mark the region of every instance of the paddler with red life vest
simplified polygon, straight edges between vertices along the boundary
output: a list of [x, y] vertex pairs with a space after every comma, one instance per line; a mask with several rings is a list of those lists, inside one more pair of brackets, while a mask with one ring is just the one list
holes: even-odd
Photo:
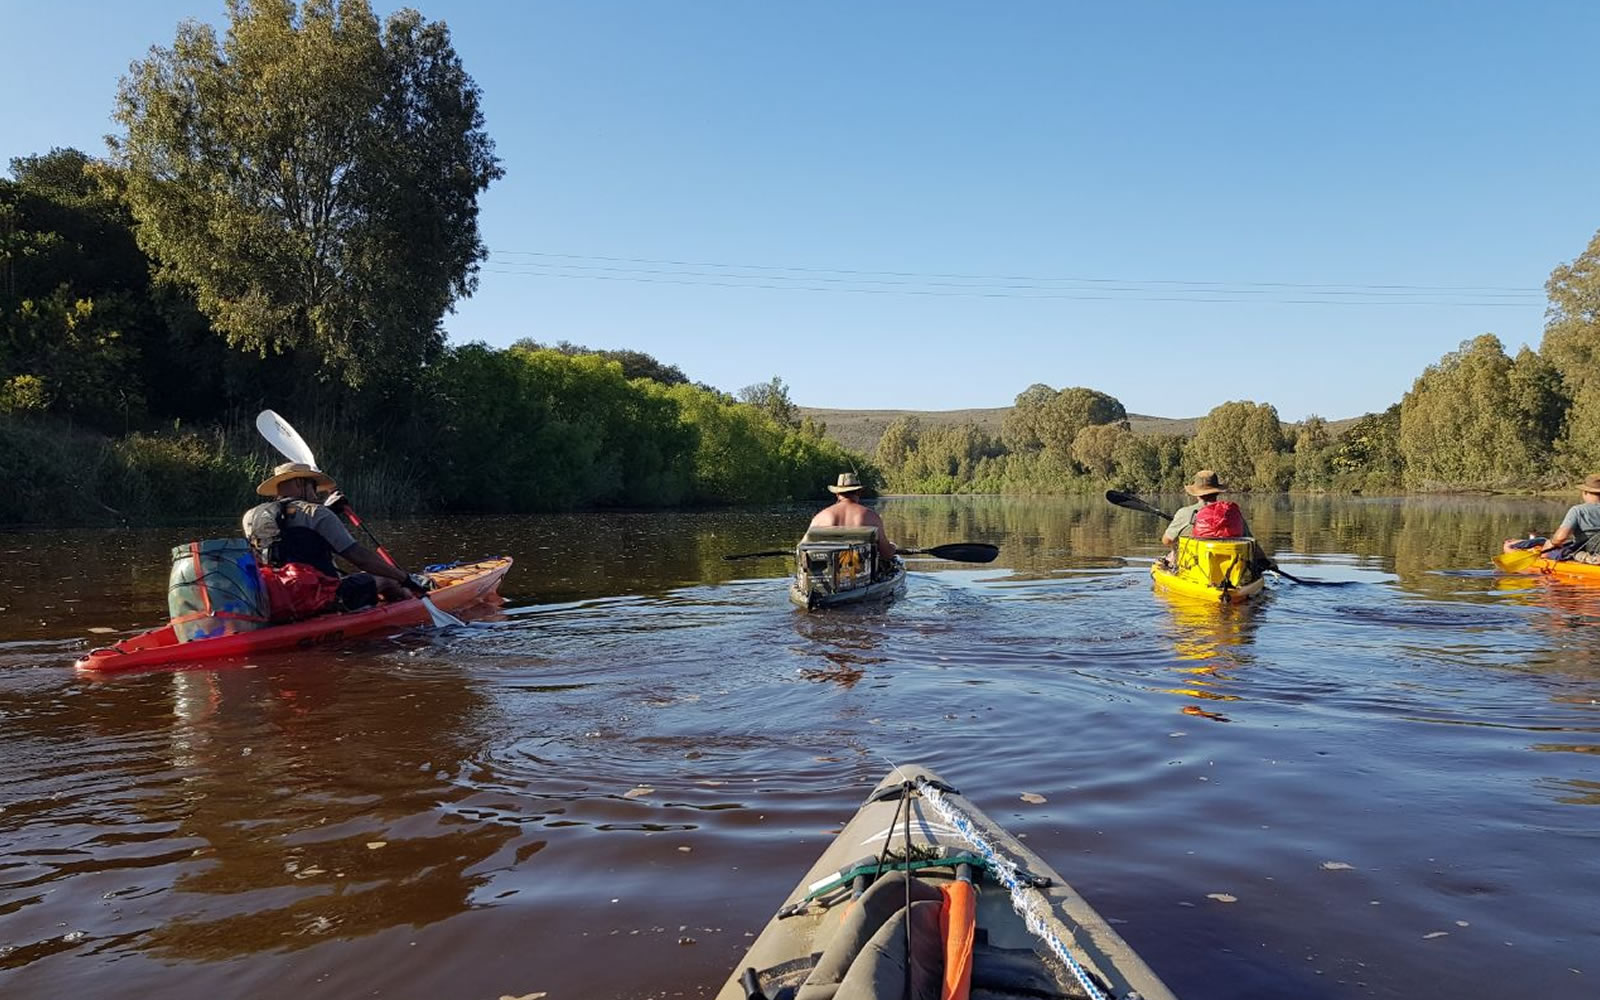
[[[1201, 537], [1251, 537], [1250, 530], [1237, 506], [1220, 498], [1227, 489], [1219, 480], [1218, 474], [1212, 470], [1201, 470], [1196, 473], [1193, 483], [1183, 489], [1198, 502], [1178, 509], [1162, 536], [1162, 543], [1172, 550], [1180, 536]], [[1174, 554], [1170, 550], [1163, 558], [1170, 565], [1174, 565]], [[1220, 502], [1226, 506], [1220, 508], [1212, 507]]]
[[[332, 478], [307, 464], [290, 462], [279, 465], [257, 488], [258, 495], [273, 498], [246, 511], [242, 520], [244, 534], [256, 553], [275, 621], [294, 620], [329, 611], [352, 611], [375, 605], [379, 599], [396, 602], [427, 591], [429, 582], [425, 577], [407, 574], [355, 540], [333, 509], [317, 501], [319, 493], [336, 489]], [[362, 572], [342, 576], [333, 560], [336, 554]]]

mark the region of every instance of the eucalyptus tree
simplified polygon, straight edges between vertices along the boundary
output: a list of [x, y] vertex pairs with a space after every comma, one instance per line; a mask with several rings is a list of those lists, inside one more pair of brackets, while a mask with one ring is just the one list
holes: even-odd
[[456, 299], [473, 292], [486, 250], [478, 232], [478, 194], [502, 174], [480, 110], [480, 90], [463, 68], [445, 25], [403, 8], [381, 23], [364, 0], [229, 0], [225, 33], [191, 20], [180, 25], [171, 48], [155, 47], [122, 78], [114, 116], [127, 132], [107, 140], [127, 179], [127, 199], [138, 222], [139, 243], [155, 260], [160, 276], [192, 291], [200, 308], [231, 345], [260, 353], [289, 352], [313, 361], [320, 375], [354, 386], [411, 373], [443, 348], [442, 317]]
[[1195, 435], [1189, 445], [1189, 463], [1197, 468], [1208, 468], [1216, 471], [1224, 483], [1234, 488], [1279, 489], [1286, 485], [1282, 480], [1284, 465], [1278, 457], [1290, 448], [1277, 412], [1271, 404], [1248, 401], [1228, 401], [1214, 408], [1199, 421]]
[[1407, 486], [1426, 489], [1485, 488], [1524, 485], [1543, 476], [1562, 406], [1556, 380], [1550, 377], [1545, 360], [1525, 348], [1515, 361], [1506, 355], [1499, 339], [1489, 333], [1472, 339], [1425, 370], [1401, 402], [1399, 443]]

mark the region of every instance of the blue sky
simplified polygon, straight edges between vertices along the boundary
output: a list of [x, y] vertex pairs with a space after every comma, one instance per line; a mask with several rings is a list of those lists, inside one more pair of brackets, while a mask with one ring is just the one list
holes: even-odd
[[[1600, 4], [1551, 4], [668, 3], [418, 2], [425, 16], [446, 21], [477, 84], [506, 174], [480, 201], [490, 253], [479, 292], [445, 320], [453, 340], [505, 344], [522, 337], [644, 350], [726, 390], [781, 375], [802, 405], [934, 409], [1005, 405], [1028, 384], [1088, 385], [1114, 394], [1133, 412], [1186, 417], [1239, 397], [1275, 403], [1284, 419], [1351, 416], [1396, 402], [1422, 368], [1470, 336], [1493, 331], [1511, 348], [1539, 342], [1549, 270], [1580, 253], [1600, 224], [1593, 174], [1600, 150], [1592, 63]], [[181, 18], [222, 19], [218, 0], [0, 2], [12, 40], [0, 70], [0, 159], [70, 145], [101, 154], [118, 77], [152, 45], [168, 45]]]

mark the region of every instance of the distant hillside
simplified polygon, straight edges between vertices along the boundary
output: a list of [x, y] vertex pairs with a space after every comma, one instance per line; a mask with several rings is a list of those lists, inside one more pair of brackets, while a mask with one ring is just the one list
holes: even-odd
[[[973, 424], [998, 437], [1004, 417], [1012, 407], [1003, 407], [928, 411], [908, 410], [854, 410], [805, 407], [798, 407], [800, 415], [827, 424], [827, 437], [870, 457], [887, 426], [900, 416], [915, 416], [926, 426]], [[1169, 434], [1194, 435], [1200, 417], [1172, 418], [1129, 414], [1128, 419], [1133, 432], [1143, 434]], [[1336, 435], [1359, 418], [1329, 421], [1329, 430]]]

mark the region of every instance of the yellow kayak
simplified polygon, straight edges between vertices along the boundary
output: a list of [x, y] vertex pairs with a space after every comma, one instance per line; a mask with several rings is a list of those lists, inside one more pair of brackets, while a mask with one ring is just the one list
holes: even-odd
[[1157, 588], [1170, 594], [1216, 603], [1243, 603], [1261, 594], [1266, 581], [1254, 564], [1255, 544], [1252, 538], [1216, 539], [1197, 539], [1184, 536], [1179, 538], [1175, 548], [1177, 568], [1173, 569], [1160, 560], [1151, 566], [1152, 579]]

